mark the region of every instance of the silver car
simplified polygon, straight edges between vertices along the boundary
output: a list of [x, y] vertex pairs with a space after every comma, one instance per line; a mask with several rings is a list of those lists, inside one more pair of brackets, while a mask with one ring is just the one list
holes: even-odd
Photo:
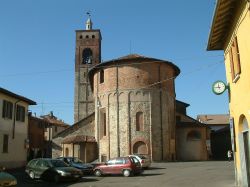
[[129, 157], [133, 157], [137, 159], [137, 161], [138, 159], [140, 163], [142, 168], [146, 168], [150, 167], [151, 163], [151, 161], [148, 156], [140, 154], [132, 154], [134, 155], [129, 155]]

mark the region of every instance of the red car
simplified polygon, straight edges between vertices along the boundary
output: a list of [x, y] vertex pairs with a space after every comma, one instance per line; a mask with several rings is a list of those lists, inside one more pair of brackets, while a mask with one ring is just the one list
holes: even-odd
[[126, 177], [130, 176], [134, 174], [140, 174], [142, 171], [142, 169], [138, 160], [134, 160], [137, 158], [123, 157], [116, 157], [118, 158], [114, 158], [108, 161], [104, 164], [98, 166], [94, 168], [94, 173], [97, 177], [98, 176], [109, 174], [121, 174], [125, 176]]

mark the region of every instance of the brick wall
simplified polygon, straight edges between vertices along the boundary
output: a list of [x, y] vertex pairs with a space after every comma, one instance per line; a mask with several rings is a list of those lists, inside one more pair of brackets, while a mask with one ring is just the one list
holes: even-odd
[[[141, 149], [146, 150], [148, 155], [155, 161], [166, 160], [171, 160], [175, 155], [175, 99], [174, 78], [175, 70], [168, 63], [149, 63], [147, 62], [133, 65], [133, 61], [128, 64], [119, 65], [119, 67], [114, 67], [104, 66], [104, 82], [100, 84], [100, 76], [98, 70], [94, 75], [94, 94], [95, 100], [99, 102], [99, 108], [96, 104], [95, 112], [96, 118], [95, 122], [97, 131], [96, 132], [96, 138], [99, 145], [99, 159], [103, 154], [109, 158], [119, 156], [124, 156], [130, 154], [132, 154], [136, 147], [133, 146], [141, 144]], [[100, 117], [99, 112], [103, 107], [107, 112], [107, 136], [101, 138], [100, 133]], [[144, 127], [142, 131], [136, 131], [136, 112], [143, 112], [143, 125]], [[152, 86], [148, 86], [160, 81], [163, 81], [162, 84], [156, 84]], [[169, 79], [168, 82], [164, 80]]]

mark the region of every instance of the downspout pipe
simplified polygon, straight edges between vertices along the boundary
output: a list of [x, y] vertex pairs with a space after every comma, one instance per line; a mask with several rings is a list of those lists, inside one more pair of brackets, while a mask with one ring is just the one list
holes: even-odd
[[13, 121], [12, 134], [12, 139], [16, 138], [15, 137], [15, 127], [16, 117], [16, 113], [17, 103], [21, 101], [22, 100], [17, 100], [14, 104], [14, 110], [13, 115], [14, 113]]
[[119, 78], [118, 79], [119, 74], [118, 76], [119, 71], [118, 69], [118, 65], [117, 63], [116, 70], [116, 89], [117, 99], [116, 97], [117, 101], [117, 107], [116, 105], [117, 109], [117, 145], [118, 157], [120, 157], [120, 128], [119, 125], [120, 127], [119, 119], [120, 121], [119, 116], [119, 82], [118, 84]]
[[[164, 147], [163, 132], [163, 121], [162, 116], [163, 118], [162, 109], [163, 111], [162, 100], [162, 83], [159, 84], [160, 92], [158, 93], [160, 93], [159, 97], [160, 103], [160, 121], [161, 137], [161, 155], [163, 161], [164, 158]], [[159, 78], [158, 80], [160, 83], [161, 79], [161, 67], [159, 64], [158, 68], [158, 72]]]

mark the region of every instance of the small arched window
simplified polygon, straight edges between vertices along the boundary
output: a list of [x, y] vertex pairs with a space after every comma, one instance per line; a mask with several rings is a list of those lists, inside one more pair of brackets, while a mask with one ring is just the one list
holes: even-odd
[[190, 141], [201, 140], [201, 133], [197, 131], [192, 131], [188, 133], [187, 136], [187, 140]]
[[91, 64], [92, 62], [93, 54], [91, 49], [89, 48], [87, 48], [83, 50], [82, 55], [82, 63], [85, 64]]
[[81, 34], [79, 38], [82, 39], [83, 38]]
[[89, 35], [86, 35], [86, 38], [89, 38]]
[[95, 38], [95, 35], [92, 35], [92, 38]]
[[100, 72], [100, 84], [103, 83], [104, 83], [104, 72], [103, 68]]
[[137, 112], [136, 115], [136, 131], [143, 131], [144, 126], [143, 122], [144, 124], [143, 117], [143, 112]]

